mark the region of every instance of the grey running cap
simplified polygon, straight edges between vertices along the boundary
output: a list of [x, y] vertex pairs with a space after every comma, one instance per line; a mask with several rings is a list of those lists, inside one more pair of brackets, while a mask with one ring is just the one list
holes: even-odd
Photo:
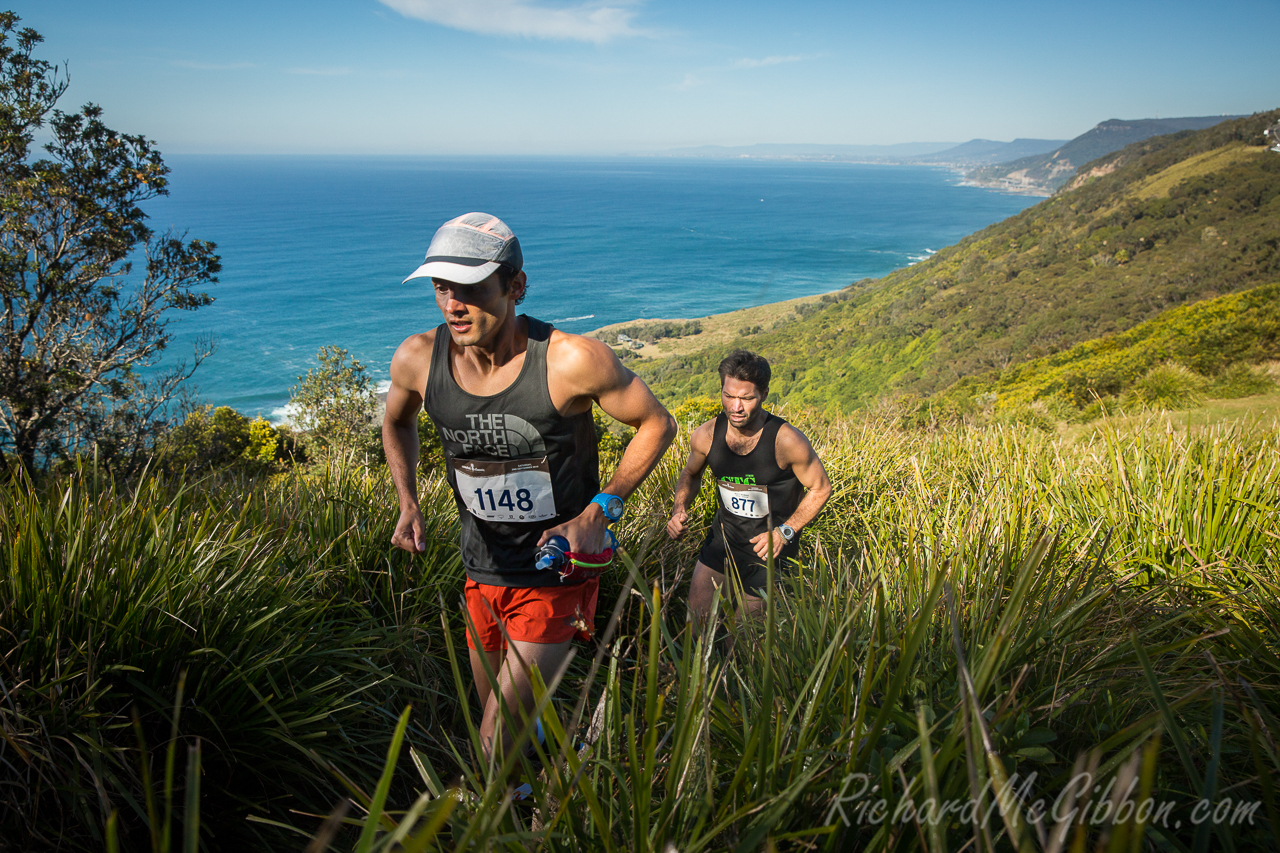
[[404, 282], [423, 277], [436, 278], [460, 284], [473, 284], [484, 280], [502, 265], [518, 272], [522, 267], [522, 253], [518, 240], [508, 226], [495, 216], [479, 212], [471, 212], [458, 217], [442, 225], [435, 234], [427, 250], [425, 261]]

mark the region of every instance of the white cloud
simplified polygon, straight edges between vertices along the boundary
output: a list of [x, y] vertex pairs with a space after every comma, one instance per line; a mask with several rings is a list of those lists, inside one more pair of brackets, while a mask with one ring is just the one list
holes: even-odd
[[780, 56], [779, 55], [765, 57], [760, 59], [750, 58], [745, 58], [737, 60], [733, 65], [734, 68], [756, 68], [803, 61], [808, 57], [797, 55]]
[[693, 73], [686, 73], [682, 82], [674, 86], [675, 90], [684, 91], [702, 85], [702, 81]]
[[646, 34], [632, 25], [635, 13], [624, 6], [630, 5], [628, 0], [614, 5], [592, 2], [564, 7], [548, 7], [521, 0], [492, 0], [482, 3], [471, 0], [379, 0], [385, 5], [406, 16], [460, 30], [487, 35], [513, 36], [601, 43], [616, 38]]
[[288, 73], [300, 75], [329, 76], [344, 76], [352, 73], [352, 69], [348, 67], [296, 67], [288, 69]]
[[215, 71], [245, 69], [254, 67], [254, 63], [244, 62], [224, 64], [207, 63], [185, 60], [175, 60], [172, 64], [178, 67], [197, 70]]

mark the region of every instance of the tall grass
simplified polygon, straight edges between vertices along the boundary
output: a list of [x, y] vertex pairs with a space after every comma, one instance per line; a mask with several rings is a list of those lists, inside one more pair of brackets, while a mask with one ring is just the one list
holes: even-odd
[[[798, 570], [781, 575], [764, 620], [738, 619], [732, 598], [720, 604], [730, 641], [692, 634], [682, 600], [698, 537], [670, 543], [661, 532], [684, 451], [676, 446], [632, 502], [621, 532], [628, 559], [602, 586], [598, 643], [583, 648], [541, 697], [547, 744], [486, 761], [476, 737], [456, 599], [460, 585], [452, 507], [437, 478], [427, 478], [430, 553], [415, 559], [388, 550], [395, 503], [384, 472], [352, 468], [267, 482], [171, 483], [153, 479], [123, 490], [86, 471], [42, 490], [14, 481], [0, 503], [4, 564], [0, 627], [13, 642], [1, 665], [5, 822], [39, 844], [101, 849], [110, 814], [139, 847], [163, 810], [146, 809], [146, 790], [163, 791], [158, 764], [148, 772], [130, 714], [136, 709], [154, 763], [170, 743], [201, 744], [200, 839], [207, 849], [302, 848], [324, 849], [727, 850], [782, 849], [1246, 849], [1266, 847], [1277, 815], [1280, 629], [1280, 433], [1217, 428], [1194, 434], [1161, 430], [1155, 421], [1122, 430], [1105, 423], [1078, 442], [1019, 427], [937, 433], [904, 433], [870, 420], [809, 421], [799, 417], [837, 485]], [[1200, 802], [1258, 803], [1252, 825], [1190, 820]], [[1131, 783], [1131, 799], [1171, 804], [1168, 821], [1111, 820]], [[930, 822], [927, 802], [976, 806]], [[517, 778], [532, 784], [532, 800], [512, 804], [508, 791]], [[712, 509], [706, 494], [691, 514], [704, 527]], [[174, 702], [182, 671], [187, 672], [177, 725]], [[1059, 814], [1040, 814], [1035, 801], [1060, 802]], [[1073, 784], [1086, 771], [1100, 787]]]
[[[0, 801], [5, 835], [38, 847], [94, 846], [113, 811], [125, 842], [148, 833], [145, 777], [158, 778], [155, 769], [140, 765], [141, 741], [163, 747], [175, 736], [202, 747], [205, 828], [211, 843], [243, 843], [256, 832], [243, 814], [280, 818], [283, 806], [325, 811], [333, 804], [335, 771], [362, 779], [379, 772], [386, 731], [406, 701], [420, 706], [420, 732], [451, 721], [454, 703], [436, 701], [448, 667], [435, 652], [442, 646], [433, 601], [461, 577], [447, 514], [438, 511], [429, 540], [430, 579], [417, 578], [390, 548], [389, 483], [357, 468], [339, 468], [315, 478], [173, 482], [150, 476], [131, 489], [118, 486], [86, 465], [71, 476], [38, 488], [20, 477], [5, 484], [0, 500], [0, 539], [3, 543], [0, 610], [4, 789]], [[185, 673], [181, 726], [175, 726], [174, 700]], [[438, 486], [428, 499], [444, 504]]]

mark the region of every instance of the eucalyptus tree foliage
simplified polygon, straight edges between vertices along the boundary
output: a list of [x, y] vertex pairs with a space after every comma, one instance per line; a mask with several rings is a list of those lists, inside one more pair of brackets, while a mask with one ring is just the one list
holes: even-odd
[[[220, 265], [214, 244], [175, 234], [155, 235], [139, 204], [167, 192], [167, 169], [153, 142], [140, 135], [122, 134], [103, 125], [100, 107], [90, 104], [70, 115], [55, 108], [68, 83], [64, 70], [31, 54], [43, 37], [29, 28], [18, 29], [19, 16], [5, 11], [0, 14], [0, 296], [0, 450], [15, 455], [30, 472], [93, 447], [101, 457], [124, 469], [135, 466], [170, 420], [170, 409], [187, 379], [212, 347], [206, 342], [196, 346], [193, 360], [162, 369], [157, 365], [172, 336], [167, 327], [171, 309], [194, 310], [213, 301], [198, 287], [215, 282]], [[37, 130], [48, 136], [43, 158], [32, 152]]]

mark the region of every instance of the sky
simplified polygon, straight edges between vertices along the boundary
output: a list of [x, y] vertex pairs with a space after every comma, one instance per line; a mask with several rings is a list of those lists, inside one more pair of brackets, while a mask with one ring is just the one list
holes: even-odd
[[12, 0], [6, 5], [46, 38], [36, 55], [67, 65], [71, 84], [61, 109], [97, 102], [112, 128], [153, 138], [164, 153], [492, 155], [588, 155], [650, 153], [687, 146], [771, 143], [860, 144], [1076, 137], [1102, 120], [1248, 113], [1280, 107], [1280, 67], [1275, 63], [1280, 0], [1037, 3], [898, 0], [890, 2], [615, 0], [224, 0], [210, 4], [152, 0]]

